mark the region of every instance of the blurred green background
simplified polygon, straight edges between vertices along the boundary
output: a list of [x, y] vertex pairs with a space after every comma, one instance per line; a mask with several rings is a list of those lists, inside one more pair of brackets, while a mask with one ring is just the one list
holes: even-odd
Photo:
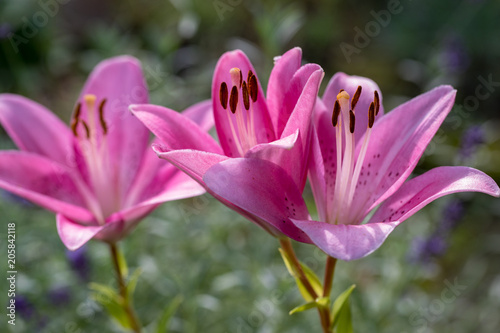
[[[458, 89], [456, 106], [418, 164], [416, 174], [439, 165], [466, 165], [478, 168], [500, 181], [500, 79], [500, 1], [462, 0], [422, 1], [346, 1], [180, 0], [104, 1], [52, 0], [40, 1], [0, 1], [0, 92], [18, 93], [42, 103], [67, 122], [86, 76], [99, 61], [120, 54], [131, 54], [142, 61], [153, 103], [180, 110], [210, 96], [211, 75], [219, 55], [236, 47], [245, 51], [256, 67], [263, 85], [272, 67], [272, 58], [295, 46], [302, 47], [304, 60], [320, 64], [326, 71], [323, 88], [336, 71], [371, 77], [383, 90], [385, 110], [440, 84], [450, 84]], [[165, 204], [144, 221], [121, 245], [131, 267], [143, 269], [135, 297], [135, 305], [143, 324], [152, 326], [165, 308], [178, 294], [184, 299], [169, 326], [169, 332], [320, 332], [319, 320], [313, 311], [289, 316], [287, 312], [302, 301], [277, 252], [278, 242], [254, 225], [207, 196]], [[500, 206], [497, 200], [480, 194], [463, 194], [438, 200], [397, 228], [378, 251], [366, 258], [354, 262], [338, 264], [334, 284], [334, 296], [355, 282], [352, 304], [355, 332], [498, 332], [500, 325]], [[14, 332], [120, 332], [90, 296], [88, 281], [115, 284], [107, 246], [92, 240], [81, 253], [67, 254], [57, 235], [54, 215], [2, 192], [0, 198], [2, 272], [7, 272], [7, 222], [16, 222], [18, 316], [15, 327], [6, 324], [5, 309], [0, 317], [0, 330]], [[313, 247], [301, 244], [297, 246], [300, 258], [322, 275], [325, 256]], [[14, 148], [8, 136], [0, 128], [0, 149]], [[6, 282], [1, 284], [0, 304], [7, 304]], [[309, 190], [304, 195], [311, 201]]]

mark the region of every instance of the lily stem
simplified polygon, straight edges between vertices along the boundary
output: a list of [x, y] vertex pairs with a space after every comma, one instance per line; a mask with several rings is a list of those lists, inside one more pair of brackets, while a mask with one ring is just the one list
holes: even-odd
[[[323, 296], [324, 297], [328, 297], [330, 296], [333, 283], [333, 280], [337, 259], [330, 256], [327, 257], [324, 279]], [[326, 318], [326, 324], [328, 328], [328, 332], [330, 332], [331, 319], [329, 313], [329, 309], [327, 308], [323, 308], [324, 314], [323, 314]]]
[[122, 298], [123, 302], [123, 307], [128, 318], [130, 325], [132, 329], [135, 333], [141, 333], [141, 327], [139, 323], [138, 319], [132, 306], [130, 296], [128, 292], [120, 266], [119, 259], [119, 251], [115, 243], [111, 243], [110, 246], [111, 256], [113, 261], [113, 265], [117, 276], [117, 280], [119, 287], [120, 294]]
[[[302, 283], [306, 289], [306, 290], [313, 299], [317, 299], [318, 295], [312, 286], [305, 274], [292, 246], [291, 242], [289, 238], [280, 238], [280, 244], [283, 250], [287, 255], [291, 261], [291, 263], [295, 268], [298, 274], [298, 278]], [[329, 328], [330, 323], [328, 309], [322, 309], [318, 308], [318, 312], [320, 317], [323, 333], [330, 333]]]

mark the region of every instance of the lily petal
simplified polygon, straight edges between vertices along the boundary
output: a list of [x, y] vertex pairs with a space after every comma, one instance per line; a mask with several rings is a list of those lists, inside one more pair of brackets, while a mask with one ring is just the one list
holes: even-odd
[[44, 156], [63, 165], [71, 164], [73, 135], [67, 126], [51, 112], [41, 105], [24, 97], [11, 94], [0, 94], [0, 122], [19, 149]]
[[[451, 109], [455, 98], [456, 91], [451, 86], [440, 86], [401, 105], [383, 117], [374, 125], [372, 135], [359, 179], [352, 208], [351, 220], [361, 221], [368, 212], [396, 191], [409, 176], [413, 170], [428, 144]], [[360, 145], [356, 148], [359, 154]]]
[[356, 76], [351, 76], [341, 72], [339, 72], [332, 77], [326, 89], [322, 99], [328, 111], [332, 112], [337, 95], [341, 89], [344, 89], [352, 98], [358, 86], [362, 86], [362, 91], [358, 102], [355, 108], [356, 119], [355, 126], [355, 139], [358, 143], [368, 127], [368, 112], [370, 104], [374, 99], [374, 91], [378, 91], [380, 100], [380, 108], [379, 113], [375, 119], [375, 123], [384, 113], [384, 109], [382, 103], [382, 95], [379, 86], [372, 80], [364, 77]]
[[194, 149], [221, 154], [222, 150], [215, 140], [203, 129], [190, 119], [175, 111], [164, 107], [148, 104], [143, 105], [133, 105], [129, 108], [135, 116], [142, 121], [147, 128], [159, 139], [166, 150], [187, 149]]
[[265, 160], [250, 158], [232, 158], [214, 165], [205, 174], [203, 178], [210, 191], [264, 221], [272, 227], [280, 231], [289, 237], [302, 242], [309, 242], [308, 238], [290, 222], [290, 218], [303, 219], [308, 218], [308, 212], [300, 191], [291, 178], [284, 170], [275, 164]]
[[193, 105], [182, 112], [183, 115], [188, 118], [194, 122], [203, 130], [207, 132], [214, 127], [214, 119], [212, 107], [212, 100], [206, 100]]
[[72, 221], [63, 215], [61, 214], [57, 214], [56, 219], [57, 226], [57, 230], [62, 242], [68, 249], [72, 251], [76, 250], [82, 246], [95, 236], [106, 227], [106, 225], [98, 226], [84, 226]]
[[492, 178], [480, 171], [469, 167], [437, 167], [408, 181], [395, 193], [383, 203], [369, 221], [377, 222], [396, 221], [402, 222], [431, 202], [442, 196], [458, 192], [481, 192], [496, 197], [500, 197], [500, 190], [498, 186]]
[[63, 214], [74, 220], [85, 222], [91, 222], [94, 218], [93, 214], [87, 210], [87, 206], [85, 200], [80, 193], [79, 187], [75, 180], [68, 170], [63, 166], [39, 155], [21, 151], [2, 151], [0, 154], [0, 187], [13, 193], [29, 200], [49, 210]]
[[[255, 128], [260, 130], [255, 132], [257, 143], [264, 143], [274, 141], [276, 137], [274, 132], [273, 127], [269, 114], [265, 98], [255, 70], [245, 54], [239, 50], [224, 53], [219, 60], [216, 66], [213, 78], [212, 89], [212, 96], [215, 124], [220, 143], [226, 155], [236, 157], [240, 155], [234, 142], [228, 115], [229, 109], [224, 109], [220, 102], [220, 89], [222, 81], [226, 83], [230, 92], [233, 86], [230, 71], [233, 68], [239, 68], [242, 74], [242, 78], [246, 81], [248, 73], [251, 70], [257, 79], [258, 85], [258, 93], [256, 102], [252, 104]], [[239, 101], [238, 106], [243, 106], [241, 93], [238, 94]]]
[[381, 246], [387, 237], [395, 228], [398, 222], [380, 223], [373, 223], [362, 225], [335, 225], [324, 222], [291, 219], [296, 226], [307, 234], [313, 243], [326, 253], [332, 257], [347, 261], [354, 260], [367, 256]]
[[139, 167], [143, 154], [148, 147], [149, 133], [146, 127], [128, 111], [129, 104], [137, 104], [148, 103], [148, 91], [139, 60], [129, 56], [120, 56], [103, 61], [96, 66], [89, 77], [78, 101], [82, 104], [80, 118], [88, 122], [88, 116], [84, 96], [88, 94], [94, 94], [98, 103], [105, 99], [104, 116], [108, 129], [107, 138], [110, 154], [110, 158], [116, 169], [123, 191], [127, 190], [132, 182]]
[[[267, 103], [271, 119], [274, 125], [276, 133], [281, 133], [278, 130], [278, 124], [282, 107], [285, 103], [285, 96], [287, 92], [286, 88], [296, 72], [301, 67], [302, 51], [298, 46], [285, 53], [281, 56], [275, 58], [275, 62], [269, 78], [267, 93]], [[290, 113], [288, 113], [286, 119], [288, 119]], [[282, 127], [284, 128], [284, 123]]]

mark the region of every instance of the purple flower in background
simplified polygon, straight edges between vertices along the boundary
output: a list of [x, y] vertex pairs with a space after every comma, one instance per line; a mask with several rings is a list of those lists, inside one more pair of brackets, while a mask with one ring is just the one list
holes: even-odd
[[441, 55], [441, 59], [443, 67], [450, 73], [455, 73], [464, 71], [468, 67], [470, 62], [463, 40], [458, 36], [449, 36], [443, 41], [444, 49]]
[[7, 38], [12, 31], [12, 29], [11, 24], [3, 22], [5, 23], [0, 23], [0, 40], [3, 39]]
[[49, 300], [52, 305], [60, 307], [67, 305], [70, 301], [71, 299], [71, 295], [70, 290], [66, 287], [57, 287], [57, 288], [50, 290], [48, 296]]
[[85, 246], [73, 251], [66, 250], [66, 256], [68, 260], [69, 264], [78, 277], [84, 282], [89, 281], [90, 276], [90, 262], [87, 255], [87, 250]]
[[469, 158], [475, 153], [477, 149], [481, 144], [485, 143], [485, 134], [481, 126], [473, 125], [466, 130], [462, 136], [461, 143], [461, 148], [459, 153], [459, 157], [463, 159]]
[[21, 295], [17, 295], [15, 298], [16, 313], [20, 315], [23, 319], [29, 320], [33, 318], [35, 314], [35, 308], [33, 304], [25, 297]]

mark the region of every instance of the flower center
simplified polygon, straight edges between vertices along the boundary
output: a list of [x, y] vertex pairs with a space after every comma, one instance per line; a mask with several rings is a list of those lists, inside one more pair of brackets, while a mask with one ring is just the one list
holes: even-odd
[[246, 80], [243, 80], [243, 74], [239, 68], [232, 68], [230, 71], [232, 89], [228, 92], [228, 86], [226, 82], [222, 82], [220, 86], [219, 96], [221, 105], [226, 112], [232, 135], [240, 156], [243, 156], [251, 148], [257, 144], [257, 140], [254, 121], [254, 104], [257, 100], [258, 94], [258, 83], [256, 77], [250, 69]]
[[106, 103], [106, 99], [102, 99], [97, 107], [96, 102], [96, 96], [91, 94], [87, 94], [83, 98], [87, 113], [87, 120], [80, 118], [81, 114], [82, 104], [78, 102], [71, 124], [71, 128], [74, 134], [77, 139], [88, 170], [90, 182], [98, 202], [96, 203], [88, 199], [89, 206], [97, 218], [100, 224], [105, 224], [105, 218], [114, 212], [118, 211], [120, 206], [119, 182], [113, 180], [117, 180], [118, 174], [114, 171], [109, 158], [109, 149], [107, 140], [108, 126], [104, 117], [104, 108]]
[[337, 161], [336, 165], [337, 169], [333, 197], [333, 204], [328, 206], [327, 218], [329, 223], [335, 224], [342, 223], [348, 223], [347, 219], [352, 205], [354, 194], [363, 163], [366, 153], [375, 117], [378, 113], [380, 108], [380, 99], [377, 91], [374, 92], [374, 99], [369, 106], [368, 115], [368, 125], [359, 154], [356, 159], [355, 152], [355, 107], [359, 100], [363, 88], [359, 85], [351, 100], [348, 93], [342, 89], [337, 96], [334, 106], [332, 117], [332, 124], [336, 131], [336, 155]]

